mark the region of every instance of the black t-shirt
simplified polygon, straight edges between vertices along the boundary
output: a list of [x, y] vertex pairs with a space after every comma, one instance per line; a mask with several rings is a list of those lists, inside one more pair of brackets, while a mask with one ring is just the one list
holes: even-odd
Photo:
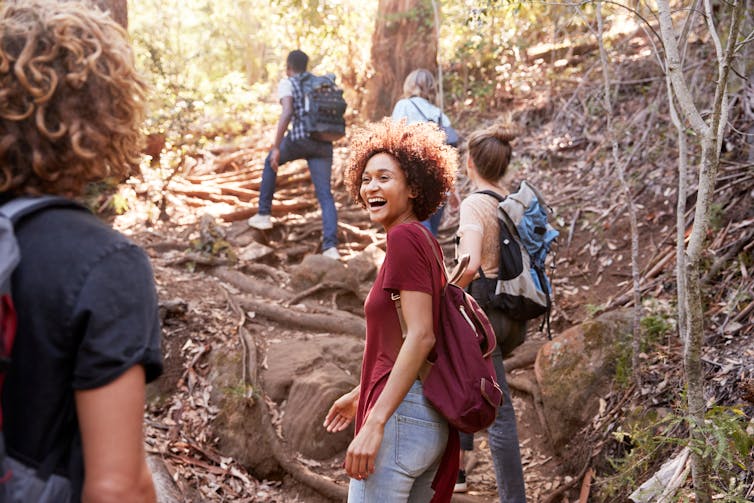
[[[65, 450], [54, 470], [76, 481], [82, 476], [83, 465], [80, 449], [80, 437], [75, 413], [74, 390], [94, 389], [112, 382], [134, 365], [143, 365], [149, 382], [162, 372], [158, 307], [152, 270], [145, 253], [121, 234], [108, 227], [89, 212], [73, 208], [48, 208], [25, 218], [15, 226], [21, 254], [21, 262], [12, 277], [12, 293], [18, 316], [17, 335], [12, 354], [12, 363], [2, 390], [3, 431], [9, 453], [34, 467], [49, 460], [52, 453], [63, 446]], [[78, 494], [81, 487], [74, 487], [74, 493]]]

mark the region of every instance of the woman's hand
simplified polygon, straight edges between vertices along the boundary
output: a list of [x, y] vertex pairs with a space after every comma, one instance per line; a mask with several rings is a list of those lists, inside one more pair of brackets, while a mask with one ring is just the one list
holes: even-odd
[[374, 474], [376, 457], [383, 439], [384, 431], [384, 424], [367, 420], [361, 428], [359, 432], [349, 446], [347, 452], [345, 460], [345, 469], [347, 474], [351, 477], [360, 480], [366, 479], [369, 475]]
[[323, 425], [329, 433], [333, 433], [342, 431], [347, 428], [355, 416], [357, 411], [359, 394], [359, 386], [353, 390], [345, 394], [335, 401], [328, 412]]

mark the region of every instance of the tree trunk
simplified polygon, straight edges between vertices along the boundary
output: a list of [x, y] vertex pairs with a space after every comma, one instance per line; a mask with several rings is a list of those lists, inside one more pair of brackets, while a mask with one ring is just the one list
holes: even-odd
[[431, 0], [379, 0], [377, 19], [372, 39], [371, 62], [374, 74], [366, 84], [367, 94], [365, 108], [366, 116], [375, 121], [390, 114], [395, 103], [401, 97], [404, 78], [414, 69], [425, 68], [436, 74], [437, 66], [436, 62], [437, 50], [434, 22], [434, 15]]
[[[725, 48], [723, 48], [711, 16], [711, 6], [709, 0], [704, 2], [707, 15], [708, 29], [716, 50], [718, 77], [708, 123], [704, 121], [695, 104], [682, 71], [677, 39], [675, 35], [668, 0], [657, 0], [660, 24], [668, 75], [675, 96], [684, 116], [700, 138], [702, 150], [698, 184], [698, 192], [693, 225], [686, 252], [686, 264], [685, 271], [678, 267], [678, 272], [685, 272], [685, 284], [681, 277], [678, 287], [686, 290], [678, 293], [681, 301], [685, 295], [685, 303], [679, 302], [679, 322], [685, 319], [687, 331], [683, 352], [691, 443], [699, 449], [706, 445], [705, 424], [706, 402], [704, 396], [704, 377], [701, 358], [704, 339], [704, 311], [701, 287], [701, 267], [703, 256], [703, 248], [709, 224], [710, 209], [719, 165], [720, 143], [728, 115], [728, 102], [727, 97], [730, 68], [735, 52], [746, 0], [738, 0], [731, 4], [731, 19]], [[711, 459], [692, 448], [691, 463], [696, 501], [700, 503], [711, 503]]]
[[113, 19], [125, 29], [128, 30], [127, 0], [95, 0], [94, 3], [103, 10], [108, 11]]

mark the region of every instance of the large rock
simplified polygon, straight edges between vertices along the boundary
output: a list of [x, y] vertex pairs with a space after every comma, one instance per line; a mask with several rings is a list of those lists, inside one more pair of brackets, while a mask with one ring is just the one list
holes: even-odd
[[385, 252], [375, 244], [370, 244], [362, 251], [347, 261], [346, 265], [351, 274], [357, 278], [361, 282], [367, 282], [370, 286], [374, 279], [379, 268], [384, 260]]
[[629, 311], [614, 311], [567, 330], [543, 346], [538, 353], [535, 363], [535, 373], [541, 392], [546, 417], [554, 446], [558, 448], [563, 447], [598, 411], [599, 399], [607, 393], [615, 378], [616, 363], [630, 361], [629, 349], [632, 330], [632, 317]]
[[352, 337], [325, 335], [323, 336], [311, 336], [301, 340], [292, 341], [288, 340], [271, 344], [267, 351], [267, 368], [263, 373], [264, 388], [268, 395], [276, 402], [281, 402], [286, 399], [295, 380], [300, 379], [324, 366], [326, 362], [332, 362], [342, 370], [345, 375], [359, 377], [361, 358], [363, 351], [363, 341]]
[[287, 400], [283, 422], [283, 434], [289, 446], [306, 457], [319, 460], [329, 458], [346, 448], [353, 436], [352, 428], [336, 434], [327, 433], [322, 425], [327, 412], [334, 401], [358, 383], [363, 346], [362, 340], [347, 336], [317, 335], [294, 341], [286, 340], [271, 345], [267, 352], [267, 370], [263, 372], [264, 389], [273, 400], [280, 402]]
[[285, 438], [295, 449], [306, 457], [319, 460], [326, 459], [345, 449], [353, 437], [353, 426], [339, 433], [328, 433], [322, 425], [327, 412], [335, 400], [354, 387], [357, 383], [356, 377], [345, 373], [342, 369], [332, 363], [328, 363], [311, 373], [296, 379], [291, 388], [283, 421], [283, 430]]
[[349, 272], [345, 265], [340, 261], [329, 258], [319, 254], [310, 254], [305, 257], [300, 264], [292, 268], [291, 272], [292, 284], [298, 289], [304, 290], [322, 282], [342, 283], [354, 291], [358, 290], [358, 278]]

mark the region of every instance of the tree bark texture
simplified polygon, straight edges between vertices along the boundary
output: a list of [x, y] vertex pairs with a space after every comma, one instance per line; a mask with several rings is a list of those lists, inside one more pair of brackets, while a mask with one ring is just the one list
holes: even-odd
[[128, 30], [127, 0], [94, 0], [94, 4], [101, 8], [101, 10], [108, 11], [113, 19], [125, 29]]
[[375, 121], [390, 114], [395, 103], [401, 97], [404, 78], [414, 69], [424, 68], [436, 74], [437, 66], [436, 61], [437, 51], [434, 22], [434, 15], [431, 0], [379, 0], [377, 18], [372, 39], [371, 58], [373, 73], [366, 86], [367, 92], [365, 110], [367, 117]]

